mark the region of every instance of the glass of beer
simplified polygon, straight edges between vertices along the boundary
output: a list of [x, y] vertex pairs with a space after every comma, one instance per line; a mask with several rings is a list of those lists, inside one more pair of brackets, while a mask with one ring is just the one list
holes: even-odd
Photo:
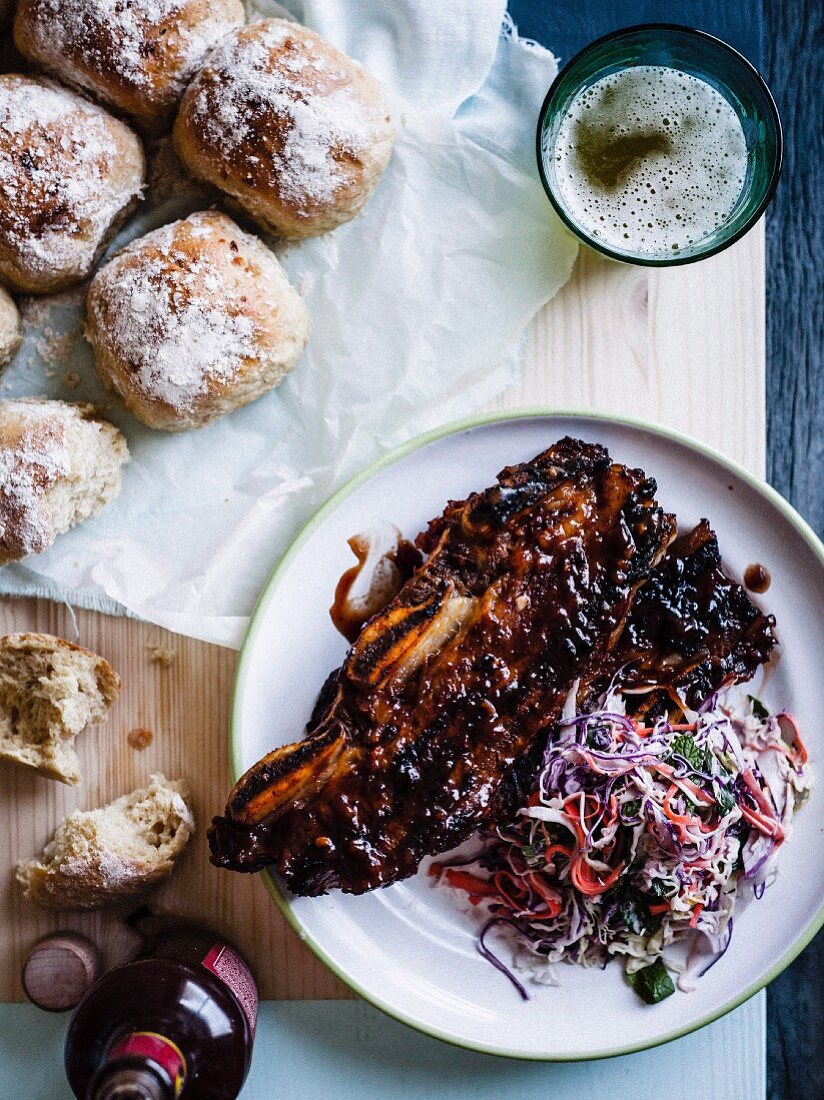
[[650, 266], [667, 266], [693, 262], [718, 252], [744, 235], [762, 214], [777, 187], [783, 152], [782, 126], [771, 93], [755, 68], [735, 49], [710, 34], [671, 24], [648, 24], [615, 31], [586, 47], [561, 70], [543, 103], [537, 131], [538, 164], [544, 188], [561, 219], [587, 245], [616, 260]]

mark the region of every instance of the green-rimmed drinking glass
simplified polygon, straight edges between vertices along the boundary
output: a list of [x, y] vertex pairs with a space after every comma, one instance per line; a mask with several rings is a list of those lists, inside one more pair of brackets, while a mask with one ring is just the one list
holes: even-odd
[[[591, 43], [564, 66], [550, 88], [540, 114], [537, 132], [537, 152], [539, 169], [545, 190], [561, 219], [584, 243], [615, 260], [649, 266], [671, 266], [693, 262], [719, 252], [744, 235], [757, 222], [774, 193], [779, 178], [783, 154], [783, 137], [780, 119], [770, 91], [755, 67], [731, 46], [708, 33], [673, 24], [653, 23], [617, 30]], [[742, 126], [747, 150], [747, 167], [741, 193], [727, 218], [710, 232], [676, 253], [625, 251], [612, 247], [596, 237], [571, 214], [557, 181], [555, 149], [561, 125], [574, 99], [585, 89], [605, 77], [634, 66], [663, 66], [673, 68], [705, 81], [731, 104]]]

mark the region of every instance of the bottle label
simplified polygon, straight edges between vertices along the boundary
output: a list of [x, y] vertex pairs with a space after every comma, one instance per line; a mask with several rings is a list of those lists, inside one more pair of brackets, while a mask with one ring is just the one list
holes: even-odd
[[108, 1052], [107, 1061], [120, 1057], [131, 1056], [147, 1059], [154, 1062], [166, 1073], [173, 1084], [175, 1098], [180, 1097], [185, 1084], [187, 1070], [185, 1058], [177, 1045], [167, 1038], [155, 1032], [143, 1031], [130, 1032], [117, 1040]]
[[239, 1003], [245, 1015], [254, 1038], [258, 1011], [258, 993], [255, 981], [244, 959], [228, 945], [216, 942], [203, 960], [203, 966], [218, 977], [231, 991]]

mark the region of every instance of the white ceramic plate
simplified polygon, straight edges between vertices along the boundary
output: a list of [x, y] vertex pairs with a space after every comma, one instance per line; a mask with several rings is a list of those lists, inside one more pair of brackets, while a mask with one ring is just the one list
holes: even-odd
[[[530, 411], [505, 418], [476, 419], [417, 440], [384, 459], [338, 493], [307, 526], [285, 556], [264, 591], [250, 626], [238, 669], [232, 717], [233, 767], [237, 776], [275, 746], [298, 739], [327, 673], [340, 664], [347, 646], [332, 626], [327, 613], [338, 577], [353, 561], [346, 538], [384, 519], [413, 537], [448, 501], [490, 484], [501, 467], [530, 458], [567, 433], [605, 444], [616, 460], [643, 468], [658, 481], [660, 503], [677, 514], [683, 530], [706, 515], [718, 534], [727, 570], [739, 578], [749, 563], [763, 563], [773, 580], [762, 602], [777, 618], [783, 653], [763, 692], [770, 706], [790, 708], [799, 718], [814, 766], [824, 755], [821, 655], [824, 650], [824, 547], [780, 496], [742, 470], [686, 438], [644, 425], [589, 416]], [[778, 881], [740, 915], [729, 951], [690, 994], [677, 993], [655, 1007], [643, 1004], [624, 981], [619, 963], [602, 971], [560, 966], [561, 988], [532, 987], [533, 998], [524, 1004], [507, 980], [478, 955], [475, 945], [476, 920], [461, 907], [456, 892], [437, 888], [426, 874], [359, 898], [336, 893], [317, 899], [292, 898], [268, 875], [269, 890], [303, 939], [334, 972], [371, 1003], [418, 1029], [463, 1046], [516, 1057], [561, 1060], [614, 1055], [654, 1045], [697, 1028], [736, 1006], [774, 977], [798, 953], [824, 921], [824, 797], [814, 792], [780, 855]]]

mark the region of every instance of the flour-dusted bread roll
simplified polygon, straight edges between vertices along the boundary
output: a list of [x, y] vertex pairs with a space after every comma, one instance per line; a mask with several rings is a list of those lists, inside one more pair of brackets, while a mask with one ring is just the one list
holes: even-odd
[[154, 134], [170, 127], [180, 98], [189, 80], [201, 65], [207, 52], [229, 31], [244, 24], [244, 6], [239, 0], [66, 0], [18, 0], [14, 24], [14, 40], [20, 52], [64, 82], [76, 86], [129, 117], [143, 130]]
[[135, 415], [150, 427], [171, 430], [199, 427], [265, 393], [278, 384], [300, 356], [308, 337], [308, 313], [272, 252], [255, 237], [241, 230], [231, 219], [217, 212], [200, 212], [152, 232], [126, 246], [96, 273], [88, 293], [86, 335], [93, 347], [98, 372]]
[[22, 325], [20, 315], [13, 300], [4, 289], [0, 286], [0, 370], [8, 364], [19, 348], [22, 338]]
[[189, 793], [184, 781], [167, 781], [163, 775], [152, 775], [148, 787], [138, 789], [99, 809], [74, 812], [63, 821], [40, 857], [19, 865], [16, 878], [24, 888], [24, 896], [42, 907], [63, 910], [82, 910], [97, 909], [143, 893], [168, 877], [194, 830], [194, 819], [188, 803]]
[[0, 400], [0, 565], [47, 549], [59, 534], [97, 513], [120, 492], [121, 468], [129, 458], [126, 440], [115, 427], [100, 417], [92, 406], [41, 399]]
[[52, 635], [25, 633], [0, 637], [0, 758], [34, 769], [44, 776], [69, 784], [77, 784], [80, 778], [79, 762], [73, 745], [77, 736], [88, 725], [102, 722], [120, 690], [120, 679], [109, 663], [89, 650]]
[[4, 73], [0, 77], [0, 281], [12, 289], [34, 294], [64, 289], [86, 278], [112, 233], [139, 198], [144, 181], [145, 165], [141, 142], [129, 128], [100, 107], [50, 81]]
[[371, 195], [391, 155], [395, 131], [381, 87], [360, 65], [305, 27], [284, 20], [268, 20], [243, 27], [226, 38], [209, 58], [184, 95], [173, 132], [176, 149], [192, 173], [222, 189], [263, 226], [286, 238], [301, 238], [321, 234], [353, 218]]

